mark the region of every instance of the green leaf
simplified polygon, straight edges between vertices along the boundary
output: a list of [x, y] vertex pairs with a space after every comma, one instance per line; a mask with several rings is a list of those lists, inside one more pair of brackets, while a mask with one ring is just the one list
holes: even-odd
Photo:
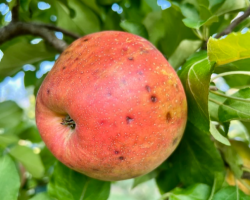
[[[148, 13], [142, 23], [143, 23], [147, 30], [150, 42], [154, 44], [156, 47], [158, 44], [159, 40], [163, 38], [165, 34], [165, 24], [162, 19], [162, 11], [154, 11], [156, 12], [152, 12]], [[157, 6], [157, 7], [161, 8], [158, 6]]]
[[18, 161], [23, 164], [25, 168], [29, 173], [36, 178], [40, 178], [43, 176], [44, 172], [44, 167], [42, 163], [41, 159], [39, 155], [34, 153], [33, 150], [25, 146], [16, 145], [16, 146], [10, 149], [9, 154], [13, 157]]
[[24, 83], [25, 87], [26, 87], [30, 86], [35, 85], [35, 84], [37, 80], [36, 75], [36, 71], [26, 71], [25, 74], [24, 79]]
[[249, 196], [245, 194], [240, 190], [239, 191], [238, 187], [226, 186], [228, 187], [225, 187], [218, 191], [215, 195], [213, 199], [214, 200], [250, 200], [250, 196]]
[[190, 28], [199, 29], [200, 27], [204, 25], [208, 26], [212, 24], [213, 22], [217, 22], [218, 21], [218, 17], [216, 16], [212, 16], [206, 20], [202, 20], [198, 19], [199, 20], [189, 19], [190, 18], [183, 19], [184, 24], [188, 27]]
[[[219, 113], [219, 117], [220, 121], [224, 122], [232, 120], [240, 120], [248, 122], [250, 121], [250, 111], [249, 102], [242, 101], [229, 98], [224, 102], [224, 103], [220, 105], [218, 115]], [[240, 98], [244, 100], [250, 100], [250, 88], [244, 88], [246, 89], [242, 89], [232, 95], [234, 97]]]
[[126, 31], [140, 36], [145, 38], [146, 39], [148, 38], [148, 34], [146, 29], [143, 24], [141, 24], [134, 22], [126, 20], [123, 20], [120, 24], [121, 28]]
[[[89, 34], [91, 33], [100, 31], [100, 21], [96, 14], [87, 6], [83, 3], [81, 1], [75, 0], [72, 0], [68, 1], [70, 7], [75, 10], [76, 14], [76, 16], [72, 18], [73, 23], [75, 23], [82, 32], [84, 34]], [[84, 25], [82, 24], [84, 21]]]
[[184, 189], [182, 188], [176, 188], [171, 192], [169, 196], [169, 200], [207, 200], [209, 196], [211, 191], [211, 187], [205, 184], [198, 183]]
[[27, 12], [29, 9], [29, 5], [31, 1], [32, 0], [20, 0], [20, 4], [22, 9]]
[[184, 136], [179, 146], [171, 157], [166, 161], [171, 163], [174, 169], [180, 180], [184, 185], [188, 185], [193, 184], [198, 182], [207, 184], [212, 185], [215, 177], [217, 173], [224, 174], [224, 166], [223, 161], [219, 153], [215, 147], [208, 134], [200, 130], [192, 124], [193, 123], [188, 122]]
[[[214, 73], [218, 74], [227, 72], [232, 71], [244, 71], [249, 72], [250, 70], [249, 66], [250, 60], [250, 58], [246, 59], [239, 60], [234, 62], [219, 66], [215, 68]], [[250, 77], [249, 75], [239, 74], [231, 74], [233, 75], [229, 75], [222, 77], [231, 88], [243, 88], [247, 86], [250, 86]]]
[[0, 188], [1, 200], [12, 200], [17, 199], [20, 185], [20, 181], [19, 174], [17, 170], [14, 161], [7, 155], [3, 155], [5, 156], [0, 156]]
[[5, 101], [1, 103], [0, 104], [0, 128], [4, 128], [13, 127], [17, 125], [22, 119], [23, 115], [23, 111], [15, 102], [11, 101]]
[[166, 162], [162, 164], [164, 165], [169, 164], [168, 169], [166, 170], [161, 171], [157, 177], [156, 178], [156, 182], [159, 189], [161, 193], [165, 193], [168, 192], [173, 189], [178, 185], [180, 181], [178, 175], [178, 173], [172, 164], [173, 163]]
[[41, 142], [41, 138], [37, 128], [35, 125], [31, 125], [24, 128], [26, 129], [23, 130], [18, 134], [19, 138], [24, 140], [28, 140], [34, 143], [38, 143]]
[[212, 200], [215, 193], [221, 188], [223, 183], [224, 183], [225, 179], [225, 178], [224, 174], [220, 173], [215, 173], [215, 177], [211, 192], [208, 200]]
[[[245, 0], [225, 0], [221, 7], [214, 13], [217, 15], [221, 15], [226, 13], [229, 12], [241, 9], [247, 8], [249, 5], [249, 1]], [[215, 1], [217, 0], [212, 0]]]
[[9, 145], [17, 143], [19, 140], [19, 139], [16, 135], [12, 134], [0, 134], [0, 147], [3, 147], [4, 148], [8, 146]]
[[[179, 7], [173, 4], [172, 5], [171, 7], [167, 9], [162, 11], [162, 18], [159, 20], [163, 22], [165, 31], [164, 33], [164, 37], [159, 41], [160, 46], [159, 46], [164, 55], [168, 56], [169, 58], [179, 45], [181, 41], [185, 39], [192, 40], [197, 40], [197, 38], [190, 28], [186, 27], [183, 23], [182, 18], [183, 20], [183, 16], [181, 12]], [[156, 32], [153, 26], [152, 30], [148, 30], [149, 34], [149, 36], [151, 31]], [[156, 19], [155, 23], [159, 22]]]
[[17, 72], [22, 69], [22, 66], [28, 63], [30, 64], [47, 59], [49, 59], [54, 58], [54, 57], [56, 53], [54, 50], [50, 51], [48, 49], [42, 41], [37, 44], [32, 44], [27, 41], [27, 40], [16, 38], [14, 45], [13, 43], [7, 44], [10, 42], [8, 42], [1, 46], [4, 55], [0, 63], [0, 78], [3, 78], [7, 76], [11, 76], [15, 74]]
[[154, 178], [158, 175], [158, 174], [155, 170], [145, 175], [135, 178], [133, 184], [132, 189], [139, 185], [140, 184], [141, 184], [150, 180]]
[[176, 69], [182, 64], [183, 64], [186, 59], [191, 55], [196, 52], [199, 47], [201, 46], [202, 42], [203, 41], [197, 40], [182, 40], [181, 42], [174, 52], [170, 57], [169, 60], [168, 60], [172, 67]]
[[43, 193], [39, 193], [30, 199], [28, 200], [52, 200], [52, 198], [46, 193], [48, 192], [41, 192]]
[[240, 32], [236, 33], [232, 33], [226, 36], [226, 38], [218, 39], [217, 39], [210, 37], [207, 48], [208, 48], [208, 57], [210, 61], [215, 61], [218, 66], [242, 59], [250, 58], [250, 39], [249, 41], [250, 35], [250, 31], [247, 31], [247, 32], [243, 34]]
[[99, 200], [104, 200], [108, 199], [109, 194], [110, 190], [110, 182], [106, 182], [93, 179], [90, 178], [84, 175], [70, 169], [65, 166], [59, 162], [57, 162], [52, 176], [48, 186], [48, 191], [51, 196], [61, 200], [94, 200], [92, 199]]
[[230, 167], [236, 177], [239, 178], [241, 177], [243, 172], [241, 168], [243, 164], [243, 162], [241, 158], [235, 149], [231, 146], [218, 145], [220, 150], [223, 154], [224, 159]]
[[228, 139], [222, 135], [220, 133], [216, 128], [214, 124], [211, 122], [210, 123], [210, 132], [215, 139], [223, 144], [230, 146], [230, 143]]
[[[57, 25], [57, 26], [62, 27], [73, 32], [75, 32], [81, 35], [87, 34], [100, 31], [100, 21], [94, 12], [87, 6], [82, 2], [80, 1], [74, 0], [70, 0], [72, 1], [68, 1], [69, 6], [75, 11], [75, 15], [71, 18], [69, 14], [70, 14], [70, 10], [64, 5], [59, 1], [53, 1], [52, 5], [56, 8], [58, 16]], [[83, 24], [84, 21], [84, 26]]]
[[214, 11], [216, 8], [216, 10], [226, 1], [224, 0], [209, 0], [209, 6], [210, 10]]
[[50, 175], [51, 173], [51, 166], [53, 166], [55, 164], [56, 160], [56, 159], [53, 155], [48, 149], [45, 145], [44, 148], [43, 147], [40, 153], [40, 156], [45, 169], [45, 173]]
[[179, 76], [181, 80], [185, 90], [188, 102], [188, 111], [189, 109], [188, 116], [189, 120], [197, 127], [205, 132], [209, 132], [209, 125], [208, 102], [208, 93], [211, 74], [213, 69], [213, 65], [208, 61], [207, 57], [206, 52], [199, 52], [192, 58], [185, 63], [182, 67], [181, 71], [179, 72]]
[[97, 0], [97, 3], [101, 5], [113, 5], [111, 4], [119, 2], [122, 0]]
[[[220, 121], [219, 118], [218, 113], [219, 107], [227, 98], [216, 95], [210, 92], [209, 93], [209, 113], [211, 120], [216, 121]], [[218, 103], [213, 102], [215, 101]]]

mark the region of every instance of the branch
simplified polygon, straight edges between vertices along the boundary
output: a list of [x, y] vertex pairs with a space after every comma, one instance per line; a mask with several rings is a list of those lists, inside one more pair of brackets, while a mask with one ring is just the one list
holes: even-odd
[[19, 19], [19, 7], [20, 3], [19, 0], [16, 0], [16, 2], [11, 11], [12, 17], [12, 22], [17, 22]]
[[50, 44], [57, 50], [60, 52], [61, 52], [68, 46], [66, 42], [62, 40], [60, 40], [55, 36], [53, 32], [48, 29], [44, 27], [41, 27], [38, 25], [33, 24], [24, 22], [11, 22], [11, 23], [4, 27], [0, 29], [0, 45], [5, 42], [18, 36], [24, 35], [28, 34], [41, 37], [42, 38]]
[[250, 6], [244, 13], [244, 14], [237, 18], [225, 29], [220, 33], [215, 36], [215, 38], [220, 38], [220, 37], [228, 34], [232, 32], [234, 28], [244, 20], [250, 15]]

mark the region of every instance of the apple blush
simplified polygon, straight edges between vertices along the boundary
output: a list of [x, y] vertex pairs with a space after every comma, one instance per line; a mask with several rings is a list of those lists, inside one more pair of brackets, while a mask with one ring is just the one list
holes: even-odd
[[53, 67], [44, 80], [37, 95], [36, 104], [36, 123], [41, 136], [47, 147], [57, 159], [70, 168], [93, 178], [108, 181], [114, 181], [132, 178], [143, 175], [153, 170], [171, 155], [181, 140], [187, 120], [187, 103], [183, 87], [176, 73], [164, 57], [150, 42], [143, 38], [129, 33], [117, 31], [104, 31], [85, 36], [73, 42], [60, 56]]

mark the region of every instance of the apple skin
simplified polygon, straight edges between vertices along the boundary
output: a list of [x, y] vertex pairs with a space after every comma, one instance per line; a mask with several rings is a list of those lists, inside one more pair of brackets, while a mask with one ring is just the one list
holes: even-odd
[[[113, 181], [133, 178], [148, 173], [160, 165], [174, 151], [181, 139], [184, 131], [187, 119], [187, 103], [183, 87], [176, 73], [161, 53], [148, 41], [143, 38], [129, 33], [117, 31], [105, 31], [85, 36], [73, 42], [60, 56], [53, 67], [44, 80], [39, 90], [36, 101], [36, 123], [42, 138], [47, 146], [57, 159], [70, 168], [93, 178], [109, 181]], [[75, 123], [75, 128], [61, 124], [68, 114]]]

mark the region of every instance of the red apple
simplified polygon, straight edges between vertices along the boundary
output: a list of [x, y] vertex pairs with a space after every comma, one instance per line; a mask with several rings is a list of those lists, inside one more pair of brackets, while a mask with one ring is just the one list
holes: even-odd
[[174, 70], [160, 52], [149, 42], [143, 38], [129, 33], [116, 31], [105, 31], [88, 35], [73, 42], [61, 55], [43, 82], [38, 93], [36, 103], [36, 122], [42, 138], [55, 157], [70, 168], [94, 178], [104, 180], [121, 180], [136, 177], [147, 173], [159, 166], [174, 151], [182, 137], [185, 128], [187, 117], [187, 104], [185, 94], [181, 83]]

